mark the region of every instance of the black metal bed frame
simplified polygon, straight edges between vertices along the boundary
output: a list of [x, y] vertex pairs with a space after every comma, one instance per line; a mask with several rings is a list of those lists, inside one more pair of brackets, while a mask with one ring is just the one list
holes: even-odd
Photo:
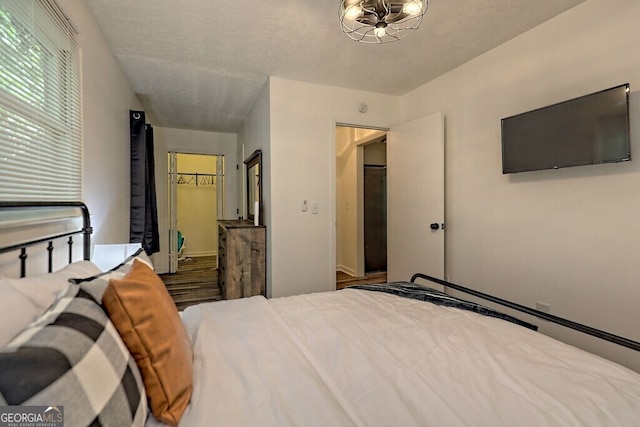
[[640, 351], [640, 342], [616, 335], [556, 316], [487, 294], [427, 275], [420, 273], [412, 275], [411, 282], [415, 283], [416, 279], [424, 279], [455, 290], [472, 295], [479, 298], [525, 313], [550, 322], [608, 341], [633, 350]]
[[[53, 264], [53, 240], [68, 237], [69, 264], [72, 262], [73, 236], [79, 234], [83, 234], [83, 260], [90, 260], [90, 250], [92, 230], [88, 207], [82, 202], [18, 202], [0, 201], [0, 210], [37, 209], [75, 208], [80, 209], [83, 219], [82, 228], [29, 241], [23, 242], [0, 248], [0, 254], [19, 250], [21, 277], [25, 277], [26, 273], [27, 248], [39, 244], [48, 242], [48, 272], [52, 272]], [[613, 343], [633, 350], [640, 351], [640, 342], [616, 335], [534, 309], [459, 285], [417, 272], [410, 278], [413, 283], [418, 279], [422, 279], [504, 306], [536, 317]]]
[[83, 220], [82, 228], [33, 240], [18, 243], [8, 246], [0, 248], [0, 254], [19, 251], [20, 267], [20, 277], [26, 277], [26, 263], [28, 256], [26, 248], [48, 242], [47, 250], [48, 254], [48, 272], [52, 272], [53, 266], [53, 252], [54, 248], [53, 241], [61, 238], [68, 237], [67, 243], [69, 259], [70, 264], [73, 260], [73, 235], [83, 234], [83, 260], [90, 260], [91, 237], [92, 231], [88, 207], [83, 202], [59, 202], [37, 201], [0, 201], [0, 210], [49, 209], [76, 208], [80, 210]]

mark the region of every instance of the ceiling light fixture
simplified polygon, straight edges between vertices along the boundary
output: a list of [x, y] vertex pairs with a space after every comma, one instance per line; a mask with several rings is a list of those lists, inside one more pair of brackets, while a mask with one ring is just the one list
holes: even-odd
[[342, 31], [355, 41], [366, 43], [383, 43], [399, 40], [409, 35], [419, 27], [428, 7], [428, 0], [341, 0], [339, 10], [339, 17]]

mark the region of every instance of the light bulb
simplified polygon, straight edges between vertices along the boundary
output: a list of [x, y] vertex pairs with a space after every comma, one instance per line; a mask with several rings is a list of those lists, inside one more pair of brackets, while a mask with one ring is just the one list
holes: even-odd
[[376, 37], [381, 38], [385, 36], [386, 35], [386, 31], [385, 27], [381, 26], [374, 28], [374, 33]]
[[362, 9], [360, 5], [358, 4], [354, 4], [356, 5], [351, 5], [347, 7], [344, 13], [344, 18], [350, 20], [354, 20], [356, 19], [362, 15]]
[[413, 0], [413, 1], [408, 2], [403, 5], [403, 12], [410, 15], [418, 15], [422, 13], [422, 2]]

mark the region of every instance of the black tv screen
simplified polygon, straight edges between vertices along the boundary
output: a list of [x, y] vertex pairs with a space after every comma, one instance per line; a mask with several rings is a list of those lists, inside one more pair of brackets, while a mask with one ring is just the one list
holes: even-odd
[[503, 174], [586, 165], [627, 161], [631, 160], [629, 121], [629, 84], [624, 84], [619, 86], [510, 117], [502, 119], [502, 156]]

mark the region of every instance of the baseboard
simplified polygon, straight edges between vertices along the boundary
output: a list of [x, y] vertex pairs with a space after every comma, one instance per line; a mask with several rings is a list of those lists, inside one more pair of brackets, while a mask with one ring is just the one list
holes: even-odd
[[217, 256], [217, 251], [202, 251], [200, 252], [185, 252], [184, 257], [188, 257], [193, 258], [198, 257], [213, 256]]
[[355, 270], [345, 266], [341, 265], [337, 265], [336, 268], [336, 270], [342, 272], [351, 276], [356, 277], [356, 273]]

